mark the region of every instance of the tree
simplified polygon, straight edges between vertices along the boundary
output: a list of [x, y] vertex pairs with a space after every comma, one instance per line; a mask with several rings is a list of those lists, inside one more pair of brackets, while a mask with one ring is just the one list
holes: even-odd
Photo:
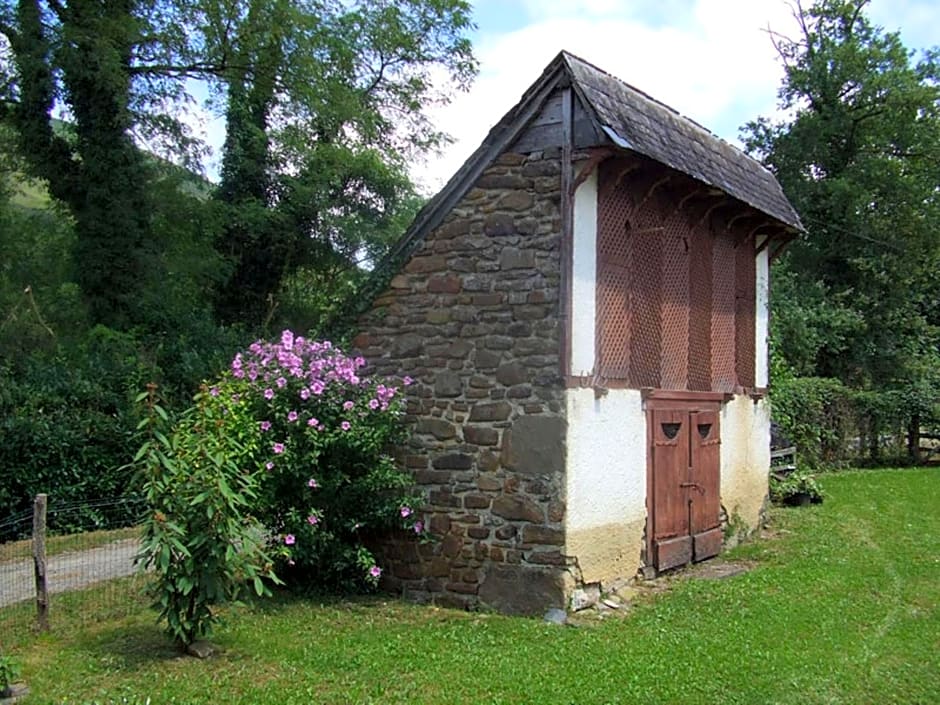
[[469, 42], [463, 34], [470, 28], [469, 5], [461, 0], [385, 0], [353, 3], [324, 0], [301, 2], [249, 0], [225, 15], [211, 16], [209, 35], [219, 56], [233, 57], [219, 84], [228, 123], [221, 181], [217, 196], [228, 214], [217, 245], [230, 259], [233, 272], [218, 298], [217, 309], [222, 320], [257, 323], [271, 316], [280, 290], [297, 273], [302, 281], [321, 280], [330, 271], [342, 278], [362, 261], [379, 257], [415, 209], [415, 197], [406, 169], [410, 159], [444, 141], [422, 113], [427, 104], [447, 99], [435, 86], [435, 75], [442, 71], [464, 87], [476, 71]]
[[[807, 9], [797, 0], [793, 11], [801, 29], [797, 38], [770, 33], [786, 72], [778, 96], [786, 118], [775, 122], [763, 117], [743, 128], [748, 150], [759, 157], [776, 175], [807, 226], [808, 234], [792, 244], [779, 269], [787, 286], [787, 298], [774, 297], [778, 350], [804, 374], [837, 378], [857, 389], [904, 389], [919, 386], [940, 364], [938, 353], [940, 236], [936, 227], [940, 213], [940, 53], [933, 48], [918, 58], [903, 46], [899, 36], [872, 25], [865, 14], [866, 0], [819, 0]], [[811, 357], [807, 360], [807, 341], [812, 341]]]
[[[160, 291], [162, 243], [150, 202], [151, 162], [140, 153], [137, 142], [165, 144], [174, 157], [192, 162], [199, 153], [178, 115], [191, 99], [187, 92], [193, 79], [209, 83], [228, 122], [218, 200], [224, 225], [216, 244], [230, 259], [231, 277], [218, 296], [218, 311], [225, 320], [258, 323], [287, 275], [324, 259], [350, 263], [374, 253], [390, 235], [388, 225], [403, 207], [414, 204], [405, 168], [409, 158], [443, 140], [421, 113], [430, 103], [448, 98], [435, 87], [445, 75], [464, 86], [476, 70], [466, 33], [472, 25], [465, 0], [235, 0], [124, 0], [103, 3], [96, 0], [18, 0], [0, 3], [0, 30], [8, 44], [3, 68], [7, 114], [19, 136], [19, 147], [32, 175], [45, 180], [53, 197], [67, 205], [76, 222], [75, 275], [94, 321], [122, 328], [149, 321], [147, 290]], [[52, 114], [64, 107], [73, 125], [68, 135], [56, 130]]]

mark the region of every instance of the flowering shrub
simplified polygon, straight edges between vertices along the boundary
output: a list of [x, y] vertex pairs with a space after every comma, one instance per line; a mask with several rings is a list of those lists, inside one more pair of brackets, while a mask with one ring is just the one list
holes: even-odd
[[[393, 444], [404, 439], [400, 386], [363, 375], [364, 359], [347, 356], [328, 342], [309, 341], [286, 330], [277, 342], [258, 341], [234, 358], [229, 371], [208, 392], [220, 405], [234, 399], [247, 405], [248, 414], [227, 416], [217, 432], [241, 439], [240, 447], [249, 452], [245, 464], [262, 472], [253, 512], [266, 527], [280, 557], [279, 575], [297, 584], [332, 588], [360, 588], [377, 582], [381, 572], [366, 544], [379, 533], [402, 527], [420, 533], [424, 527], [412, 509], [418, 500], [410, 495], [411, 479], [397, 469], [388, 451]], [[407, 377], [400, 384], [411, 384]]]

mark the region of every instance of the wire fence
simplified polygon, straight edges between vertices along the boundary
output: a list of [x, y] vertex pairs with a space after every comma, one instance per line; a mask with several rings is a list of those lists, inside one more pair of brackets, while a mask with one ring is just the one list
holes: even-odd
[[[33, 509], [9, 516], [0, 521], [0, 634], [31, 628], [39, 624], [45, 603], [46, 619], [53, 630], [57, 624], [75, 626], [128, 612], [139, 605], [145, 581], [136, 560], [140, 547], [140, 521], [145, 505], [139, 497], [103, 498], [79, 503], [58, 503], [50, 496], [44, 512], [45, 526], [40, 543], [34, 534], [38, 520]], [[44, 560], [38, 560], [35, 551], [39, 543], [44, 544]], [[39, 573], [44, 574], [44, 589], [40, 589]]]

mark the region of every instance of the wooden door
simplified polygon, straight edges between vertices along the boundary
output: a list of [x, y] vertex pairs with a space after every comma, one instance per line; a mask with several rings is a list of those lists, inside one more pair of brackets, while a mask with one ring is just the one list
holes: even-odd
[[698, 411], [687, 409], [655, 409], [649, 412], [651, 427], [651, 513], [653, 562], [656, 569], [661, 571], [716, 555], [721, 548], [719, 476], [720, 434], [717, 411]]
[[690, 476], [690, 530], [693, 541], [693, 560], [698, 561], [717, 555], [720, 551], [723, 537], [720, 527], [720, 474], [719, 470], [720, 452], [719, 415], [714, 411], [700, 411], [690, 413], [691, 461], [689, 468]]

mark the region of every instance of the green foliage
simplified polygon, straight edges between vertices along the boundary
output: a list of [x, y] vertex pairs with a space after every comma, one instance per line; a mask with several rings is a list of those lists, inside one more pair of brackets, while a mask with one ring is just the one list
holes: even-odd
[[770, 480], [770, 497], [775, 502], [788, 505], [795, 505], [807, 503], [816, 504], [821, 503], [825, 496], [821, 487], [813, 475], [801, 470], [797, 470], [782, 478], [776, 476], [772, 474]]
[[243, 463], [252, 455], [253, 435], [225, 435], [215, 430], [233, 419], [244, 418], [248, 404], [228, 397], [219, 403], [210, 403], [206, 392], [196, 396], [196, 406], [182, 418], [169, 438], [163, 431], [169, 418], [155, 398], [155, 385], [139, 399], [147, 402], [148, 414], [139, 426], [149, 434], [134, 459], [144, 474], [143, 490], [149, 507], [141, 550], [144, 566], [154, 570], [153, 591], [154, 605], [170, 636], [183, 646], [210, 635], [219, 617], [216, 607], [239, 599], [249, 587], [259, 596], [270, 594], [265, 580], [276, 582], [272, 560], [265, 549], [264, 530], [251, 514], [258, 487], [258, 471]]
[[[867, 436], [872, 457], [878, 459], [881, 435], [907, 423], [908, 445], [913, 448], [926, 415], [916, 410], [934, 407], [940, 395], [936, 378], [940, 363], [940, 244], [934, 227], [940, 218], [940, 200], [936, 186], [940, 181], [940, 52], [934, 48], [917, 56], [902, 45], [899, 36], [872, 25], [865, 12], [867, 0], [817, 0], [807, 7], [795, 3], [801, 30], [796, 38], [772, 35], [786, 74], [778, 95], [786, 118], [775, 122], [763, 117], [743, 129], [746, 146], [774, 172], [807, 227], [808, 234], [794, 242], [775, 270], [772, 327], [774, 371], [799, 377], [835, 379], [861, 395], [854, 398], [860, 420], [857, 437]], [[818, 420], [818, 394], [836, 393], [811, 380], [802, 385], [812, 409], [807, 416]], [[896, 404], [899, 397], [908, 397], [912, 403]], [[795, 434], [810, 434], [806, 427]]]
[[20, 677], [20, 668], [18, 662], [8, 655], [0, 654], [0, 697], [3, 697], [3, 692]]
[[771, 391], [773, 420], [778, 423], [783, 433], [797, 448], [800, 463], [812, 468], [834, 464], [844, 458], [843, 448], [855, 426], [855, 410], [851, 391], [838, 380], [829, 378], [813, 378], [787, 377], [776, 379]]
[[[397, 387], [358, 374], [365, 361], [347, 357], [328, 342], [309, 342], [286, 331], [278, 343], [257, 342], [234, 359], [231, 370], [213, 385], [203, 403], [208, 407], [228, 407], [236, 397], [244, 413], [215, 413], [219, 420], [213, 431], [221, 444], [238, 439], [239, 462], [262, 473], [253, 512], [265, 526], [281, 557], [280, 574], [293, 584], [308, 588], [359, 590], [376, 583], [381, 571], [368, 547], [371, 541], [393, 530], [407, 528], [421, 535], [424, 528], [415, 511], [419, 499], [411, 494], [412, 480], [398, 469], [388, 453], [392, 445], [403, 440], [402, 403]], [[181, 439], [190, 430], [180, 429]]]
[[469, 4], [461, 0], [390, 0], [344, 3], [320, 0], [304, 3], [254, 1], [224, 9], [211, 2], [203, 4], [208, 18], [207, 51], [233, 57], [230, 67], [219, 76], [218, 89], [228, 122], [219, 197], [225, 216], [217, 247], [231, 261], [232, 276], [218, 294], [217, 309], [222, 321], [267, 322], [273, 317], [282, 297], [282, 287], [298, 272], [302, 279], [344, 280], [363, 261], [376, 261], [402, 230], [416, 210], [416, 198], [406, 170], [410, 161], [445, 141], [423, 113], [424, 108], [450, 99], [431, 79], [439, 71], [463, 88], [477, 70], [466, 34], [472, 28]]

